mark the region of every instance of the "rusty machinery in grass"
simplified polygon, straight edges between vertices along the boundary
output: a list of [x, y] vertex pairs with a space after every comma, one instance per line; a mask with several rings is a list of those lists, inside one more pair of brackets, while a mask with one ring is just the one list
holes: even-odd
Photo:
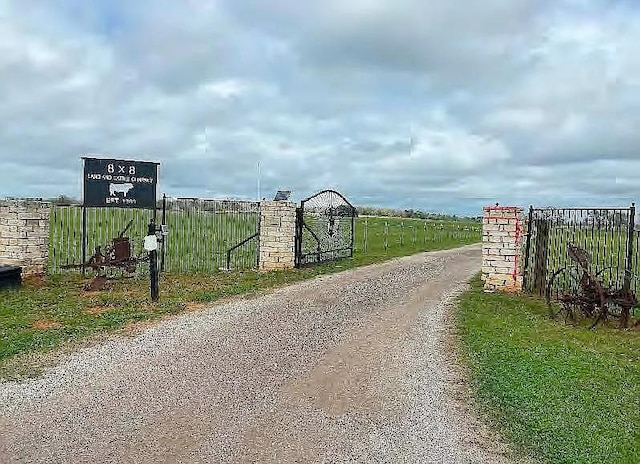
[[85, 286], [85, 290], [99, 290], [103, 289], [107, 281], [111, 278], [107, 274], [107, 269], [119, 269], [130, 275], [134, 274], [139, 263], [144, 261], [148, 261], [148, 255], [144, 253], [137, 257], [132, 255], [131, 238], [124, 236], [133, 223], [133, 218], [118, 235], [118, 236], [112, 239], [110, 244], [105, 247], [103, 252], [103, 246], [96, 246], [94, 253], [85, 263], [77, 264], [71, 264], [60, 266], [64, 269], [91, 269], [95, 274], [94, 278]]
[[[638, 316], [639, 309], [637, 296], [632, 289], [631, 283], [634, 278], [627, 270], [623, 282], [615, 282], [603, 283], [608, 275], [613, 275], [610, 267], [596, 271], [592, 269], [590, 255], [586, 250], [568, 243], [567, 251], [572, 264], [562, 268], [553, 273], [547, 285], [546, 294], [546, 299], [550, 314], [554, 318], [562, 315], [565, 320], [575, 321], [580, 317], [591, 319], [593, 329], [598, 323], [611, 319], [618, 319], [621, 327], [628, 327], [632, 317]], [[640, 317], [634, 325], [640, 326]]]

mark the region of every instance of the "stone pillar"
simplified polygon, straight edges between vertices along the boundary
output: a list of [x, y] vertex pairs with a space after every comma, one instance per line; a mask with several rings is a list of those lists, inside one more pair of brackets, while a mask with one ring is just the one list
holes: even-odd
[[23, 275], [38, 274], [46, 272], [48, 261], [48, 251], [50, 204], [41, 200], [13, 200], [0, 200], [0, 263], [22, 266], [23, 270]]
[[276, 201], [260, 201], [259, 268], [265, 271], [287, 269], [293, 268], [295, 264], [295, 235], [296, 205], [290, 202]]
[[522, 291], [523, 285], [522, 264], [523, 222], [524, 224], [523, 209], [518, 207], [512, 207], [492, 206], [483, 208], [482, 276], [485, 291], [489, 292], [498, 291], [504, 291], [513, 293]]

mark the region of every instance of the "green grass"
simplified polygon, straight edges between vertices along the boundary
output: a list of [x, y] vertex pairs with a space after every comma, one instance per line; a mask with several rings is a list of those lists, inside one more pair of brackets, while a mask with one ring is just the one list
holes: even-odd
[[387, 257], [399, 256], [437, 249], [445, 249], [467, 244], [476, 243], [481, 240], [481, 224], [467, 221], [436, 221], [412, 219], [373, 217], [360, 217], [356, 219], [354, 237], [356, 254], [361, 254], [367, 256], [374, 256], [380, 259]]
[[[479, 241], [479, 231], [475, 240], [472, 235], [456, 235], [452, 231], [449, 235], [415, 244], [410, 241], [385, 248], [371, 238], [366, 252], [361, 248], [356, 250], [353, 258], [297, 269], [267, 273], [261, 273], [253, 270], [224, 272], [213, 272], [209, 274], [162, 274], [160, 285], [160, 304], [151, 305], [148, 295], [148, 279], [143, 276], [113, 281], [107, 291], [89, 294], [81, 289], [86, 281], [76, 273], [48, 276], [45, 282], [27, 281], [20, 290], [0, 291], [0, 379], [37, 373], [39, 365], [36, 358], [35, 367], [24, 360], [29, 356], [46, 353], [57, 347], [76, 345], [84, 340], [112, 332], [126, 330], [132, 323], [151, 320], [183, 311], [193, 304], [211, 302], [227, 296], [256, 294], [273, 287], [313, 277], [320, 274], [335, 272], [421, 251], [447, 249]], [[376, 226], [368, 222], [370, 237], [376, 234]]]
[[483, 294], [479, 279], [475, 279], [472, 289], [461, 298], [457, 319], [466, 359], [469, 363], [480, 401], [508, 438], [528, 454], [552, 463], [640, 463], [640, 331], [622, 331], [606, 327], [591, 331], [585, 328], [565, 325], [548, 320], [546, 304], [533, 298], [500, 294]]

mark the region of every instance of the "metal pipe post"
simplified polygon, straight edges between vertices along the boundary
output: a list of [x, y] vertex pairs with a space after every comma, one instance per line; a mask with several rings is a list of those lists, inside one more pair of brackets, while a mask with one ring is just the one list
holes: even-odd
[[[166, 243], [167, 236], [166, 235], [162, 237], [162, 241], [161, 246], [162, 244], [161, 257], [161, 272], [165, 272], [166, 249], [165, 243]], [[166, 194], [163, 193], [162, 208], [162, 225], [166, 226], [167, 222], [166, 221], [166, 205], [167, 199]]]
[[528, 287], [530, 260], [531, 241], [533, 224], [533, 217], [534, 209], [533, 205], [530, 205], [527, 223], [527, 228], [526, 232], [527, 236], [526, 239], [525, 254], [525, 258], [523, 270], [524, 280], [524, 288], [527, 289]]
[[[87, 245], [88, 241], [87, 232], [87, 209], [83, 203], [82, 210], [82, 250], [81, 248], [82, 256], [82, 264], [85, 264], [87, 260]], [[82, 270], [82, 275], [85, 276], [85, 268], [83, 265]]]
[[[151, 300], [154, 302], [158, 302], [159, 298], [158, 268], [157, 263], [157, 249], [149, 251], [149, 258], [150, 280], [150, 290]], [[151, 220], [148, 227], [148, 235], [155, 235], [156, 231], [155, 221]]]
[[635, 214], [636, 210], [635, 203], [632, 203], [629, 212], [628, 238], [627, 239], [627, 254], [625, 264], [625, 269], [624, 288], [626, 292], [629, 292], [631, 287], [631, 282], [633, 271], [632, 267], [633, 267], [634, 242], [635, 234]]

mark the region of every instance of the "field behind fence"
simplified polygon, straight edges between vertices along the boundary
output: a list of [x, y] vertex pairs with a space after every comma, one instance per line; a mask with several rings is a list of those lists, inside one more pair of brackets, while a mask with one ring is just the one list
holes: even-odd
[[[573, 267], [574, 263], [570, 259], [567, 251], [569, 244], [580, 247], [588, 252], [591, 258], [590, 263], [594, 270], [601, 278], [605, 284], [618, 283], [623, 281], [625, 274], [628, 241], [626, 228], [618, 230], [595, 230], [588, 228], [555, 228], [549, 232], [549, 255], [547, 263], [549, 274], [564, 267]], [[640, 243], [640, 233], [636, 230], [632, 239], [633, 243], [633, 248], [631, 252], [631, 258], [632, 286], [636, 289], [640, 275], [640, 251], [638, 247]]]
[[[212, 273], [226, 267], [227, 253], [229, 249], [258, 232], [259, 206], [258, 202], [244, 202], [220, 200], [168, 199], [166, 209], [166, 220], [169, 230], [164, 249], [160, 251], [160, 261], [164, 263], [164, 271], [171, 273]], [[479, 242], [481, 238], [481, 224], [469, 221], [439, 221], [389, 217], [358, 217], [355, 222], [354, 239], [354, 256], [359, 257], [371, 255], [399, 256], [435, 249], [446, 248]], [[130, 220], [134, 220], [125, 235], [131, 238], [133, 256], [143, 256], [142, 243], [149, 221], [153, 216], [153, 211], [115, 208], [89, 208], [87, 212], [87, 259], [92, 255], [96, 246], [104, 247], [126, 227]], [[82, 262], [82, 208], [76, 205], [68, 206], [54, 205], [51, 212], [48, 272], [52, 274], [67, 272], [60, 266]], [[231, 269], [251, 269], [257, 266], [258, 242], [257, 237], [248, 241], [231, 252]], [[156, 222], [161, 223], [162, 213], [160, 207], [156, 212]], [[139, 272], [146, 272], [146, 264], [139, 266]]]
[[166, 221], [169, 231], [162, 257], [165, 263], [163, 270], [170, 273], [211, 273], [227, 267], [227, 258], [229, 250], [250, 237], [256, 237], [230, 252], [230, 269], [249, 269], [257, 266], [258, 258], [258, 241], [257, 234], [259, 226], [259, 202], [188, 199], [179, 199], [167, 202]]
[[355, 255], [403, 255], [436, 249], [448, 248], [480, 242], [482, 234], [482, 225], [477, 222], [460, 220], [456, 221], [444, 221], [389, 217], [360, 217], [356, 219], [355, 230]]
[[[88, 208], [87, 213], [87, 245], [85, 261], [93, 254], [97, 246], [102, 246], [101, 252], [105, 251], [104, 247], [126, 227], [129, 222], [134, 220], [125, 235], [132, 238], [132, 255], [137, 256], [142, 254], [142, 241], [147, 232], [149, 220], [153, 217], [153, 212], [146, 210], [115, 208]], [[83, 225], [82, 208], [76, 205], [53, 205], [50, 216], [49, 239], [49, 256], [48, 273], [55, 274], [66, 272], [60, 267], [64, 265], [77, 264], [83, 262], [82, 243], [82, 229]]]

